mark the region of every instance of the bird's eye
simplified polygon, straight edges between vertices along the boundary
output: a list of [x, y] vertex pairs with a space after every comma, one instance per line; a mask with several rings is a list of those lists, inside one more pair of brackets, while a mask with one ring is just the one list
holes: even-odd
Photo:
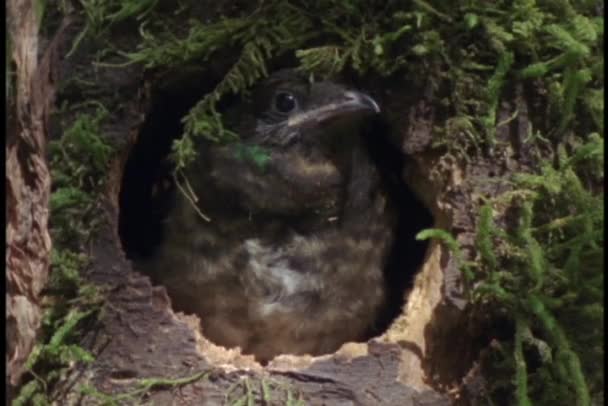
[[276, 110], [281, 113], [288, 113], [295, 109], [297, 105], [297, 101], [294, 95], [290, 93], [284, 92], [280, 92], [275, 95], [274, 103]]

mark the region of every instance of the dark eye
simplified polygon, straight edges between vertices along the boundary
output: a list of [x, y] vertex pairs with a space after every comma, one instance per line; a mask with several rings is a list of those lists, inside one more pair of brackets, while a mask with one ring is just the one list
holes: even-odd
[[285, 92], [280, 92], [275, 95], [274, 103], [276, 110], [281, 113], [288, 113], [295, 109], [297, 105], [297, 102], [295, 97], [293, 94]]

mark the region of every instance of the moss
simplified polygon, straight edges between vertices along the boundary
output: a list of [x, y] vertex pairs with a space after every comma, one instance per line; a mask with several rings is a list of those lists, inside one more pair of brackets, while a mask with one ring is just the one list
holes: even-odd
[[102, 122], [108, 118], [108, 110], [96, 101], [71, 109], [77, 111], [82, 108], [83, 113], [77, 115], [73, 123], [66, 128], [62, 137], [49, 143], [50, 164], [52, 181], [52, 192], [50, 201], [51, 215], [51, 234], [56, 247], [70, 247], [79, 250], [74, 244], [78, 241], [82, 244], [97, 225], [98, 217], [94, 215], [95, 207], [98, 203], [96, 195], [100, 192], [112, 149], [100, 135]]
[[235, 147], [235, 154], [238, 159], [245, 160], [249, 161], [253, 163], [261, 169], [264, 169], [271, 158], [268, 150], [259, 146], [253, 146], [242, 144], [237, 144]]
[[144, 397], [148, 395], [151, 390], [165, 388], [176, 388], [205, 379], [210, 373], [210, 371], [203, 371], [185, 377], [172, 379], [173, 378], [147, 378], [137, 380], [135, 389], [120, 394], [112, 395], [101, 392], [92, 386], [84, 385], [80, 387], [80, 392], [85, 395], [95, 399], [102, 405], [111, 406], [125, 404], [128, 400], [134, 404], [142, 404]]
[[527, 326], [524, 320], [518, 315], [516, 319], [516, 322], [514, 358], [516, 366], [516, 382], [517, 394], [516, 392], [517, 403], [521, 406], [531, 406], [532, 404], [529, 398], [528, 391], [528, 382], [527, 365], [524, 357], [523, 346], [523, 339], [524, 331]]
[[[198, 104], [185, 119], [185, 137], [202, 136], [217, 141], [231, 141], [234, 134], [225, 131], [215, 107], [218, 100], [226, 94], [244, 92], [255, 82], [266, 75], [269, 60], [290, 52], [299, 59], [302, 69], [322, 77], [350, 69], [360, 75], [371, 74], [383, 76], [403, 75], [418, 83], [428, 83], [435, 88], [448, 87], [449, 111], [443, 131], [437, 131], [436, 140], [463, 153], [468, 145], [494, 145], [495, 116], [503, 87], [515, 79], [543, 78], [543, 88], [549, 90], [550, 116], [561, 123], [552, 136], [559, 136], [574, 117], [575, 105], [600, 122], [601, 89], [603, 58], [599, 53], [604, 21], [592, 14], [594, 10], [588, 4], [571, 8], [568, 19], [550, 4], [525, 1], [489, 3], [485, 2], [460, 2], [444, 11], [444, 3], [417, 1], [406, 6], [393, 2], [382, 5], [371, 2], [340, 2], [328, 0], [290, 2], [274, 1], [260, 2], [251, 13], [232, 17], [224, 17], [213, 23], [191, 20], [186, 34], [178, 37], [169, 23], [163, 23], [163, 15], [155, 15], [155, 27], [142, 30], [142, 41], [137, 51], [124, 53], [127, 63], [139, 63], [150, 69], [167, 69], [178, 65], [206, 63], [226, 49], [240, 50], [240, 55], [214, 90]], [[467, 142], [460, 139], [460, 133], [449, 126], [455, 120], [469, 120]]]
[[91, 363], [94, 359], [93, 355], [79, 345], [80, 338], [90, 323], [95, 321], [103, 299], [98, 288], [84, 281], [81, 277], [79, 271], [87, 262], [87, 257], [65, 250], [60, 251], [54, 249], [52, 257], [52, 266], [51, 279], [47, 288], [42, 324], [42, 336], [30, 354], [25, 365], [31, 379], [20, 390], [19, 395], [13, 400], [13, 405], [39, 404], [46, 405], [52, 403], [54, 385], [64, 378], [69, 370], [79, 363]]
[[482, 123], [485, 128], [485, 144], [491, 149], [496, 143], [495, 137], [496, 127], [497, 129], [496, 116], [499, 102], [501, 94], [501, 90], [505, 87], [506, 77], [513, 63], [513, 53], [505, 51], [499, 55], [499, 58], [493, 76], [489, 79], [487, 87], [487, 108], [488, 112], [486, 116], [482, 118]]
[[417, 240], [435, 239], [441, 241], [453, 255], [467, 282], [470, 282], [473, 278], [473, 272], [471, 268], [475, 265], [470, 262], [466, 261], [461, 249], [460, 245], [456, 239], [447, 231], [439, 229], [427, 229], [420, 232], [415, 236]]
[[77, 363], [88, 363], [93, 361], [93, 355], [78, 344], [89, 323], [94, 323], [104, 300], [100, 287], [87, 282], [81, 277], [81, 272], [89, 263], [86, 246], [89, 236], [98, 224], [94, 219], [98, 217], [98, 196], [100, 192], [112, 149], [100, 136], [102, 122], [107, 118], [108, 110], [98, 102], [75, 107], [75, 119], [65, 129], [61, 138], [49, 143], [52, 181], [50, 228], [53, 244], [50, 279], [45, 289], [45, 304], [43, 310], [42, 337], [32, 351], [25, 365], [31, 380], [22, 387], [19, 394], [14, 401], [14, 405], [27, 404], [51, 404], [54, 387]]
[[[514, 184], [525, 198], [514, 198], [511, 207], [519, 210], [517, 227], [495, 243], [489, 243], [487, 236], [496, 227], [491, 225], [488, 230], [487, 209], [483, 209], [479, 226], [477, 246], [482, 255], [482, 263], [476, 276], [478, 303], [491, 303], [494, 310], [507, 309], [517, 321], [514, 356], [517, 374], [516, 388], [520, 404], [526, 404], [528, 397], [542, 404], [554, 402], [557, 392], [561, 403], [591, 405], [591, 394], [601, 392], [604, 370], [597, 360], [603, 358], [603, 283], [603, 197], [584, 187], [579, 172], [590, 164], [597, 164], [604, 158], [589, 152], [601, 145], [595, 137], [569, 154], [562, 149], [561, 163], [556, 167], [550, 162], [543, 163], [541, 174], [521, 173], [513, 177]], [[526, 360], [521, 349], [521, 333], [524, 328], [530, 328], [531, 340], [540, 340], [547, 343], [553, 356], [544, 362], [532, 373], [526, 374]], [[499, 248], [502, 255], [497, 254]]]
[[[294, 406], [302, 406], [306, 404], [303, 399], [303, 395], [289, 385], [274, 379], [260, 378], [251, 378], [246, 376], [233, 384], [225, 393], [224, 404], [234, 406], [256, 404], [261, 402], [265, 404], [273, 404], [277, 403]], [[80, 391], [83, 395], [97, 400], [103, 405], [119, 405], [128, 402], [135, 404], [143, 404], [151, 391], [160, 389], [177, 388], [209, 378], [213, 375], [213, 370], [205, 370], [188, 376], [177, 378], [148, 378], [135, 380], [131, 389], [119, 394], [110, 394], [104, 393], [89, 385], [80, 386]]]

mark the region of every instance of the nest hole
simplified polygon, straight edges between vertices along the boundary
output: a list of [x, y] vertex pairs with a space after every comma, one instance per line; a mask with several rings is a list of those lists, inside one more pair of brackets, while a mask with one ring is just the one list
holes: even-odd
[[[119, 235], [127, 257], [136, 263], [140, 260], [150, 258], [163, 240], [163, 222], [176, 191], [171, 178], [171, 162], [169, 158], [172, 142], [183, 133], [182, 119], [188, 112], [212, 87], [207, 84], [192, 85], [193, 81], [184, 80], [179, 83], [152, 91], [150, 106], [136, 142], [131, 151], [124, 171], [120, 195]], [[424, 261], [427, 245], [427, 241], [416, 241], [415, 236], [420, 230], [433, 226], [433, 217], [404, 181], [402, 174], [407, 159], [389, 139], [390, 125], [380, 118], [370, 123], [370, 129], [375, 135], [367, 138], [370, 155], [378, 167], [392, 198], [399, 208], [396, 238], [385, 271], [385, 278], [388, 289], [388, 304], [366, 339], [379, 335], [387, 330], [391, 323], [401, 312], [409, 290], [413, 284], [414, 277]], [[174, 306], [175, 311], [184, 311]], [[384, 138], [376, 135], [384, 134]]]

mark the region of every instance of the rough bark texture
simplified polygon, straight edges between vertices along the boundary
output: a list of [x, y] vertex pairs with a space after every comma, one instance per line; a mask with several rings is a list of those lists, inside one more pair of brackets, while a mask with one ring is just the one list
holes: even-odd
[[[337, 353], [318, 357], [280, 356], [264, 367], [238, 352], [213, 345], [201, 335], [201, 322], [194, 317], [174, 313], [164, 288], [152, 286], [149, 279], [136, 271], [125, 258], [118, 234], [119, 195], [124, 166], [151, 100], [141, 69], [91, 68], [91, 50], [83, 43], [74, 57], [36, 68], [35, 28], [27, 36], [21, 30], [14, 45], [19, 81], [16, 136], [7, 145], [7, 175], [8, 215], [7, 242], [9, 329], [8, 359], [11, 382], [17, 383], [21, 366], [33, 342], [39, 318], [37, 297], [46, 278], [50, 243], [46, 229], [49, 180], [44, 158], [45, 122], [52, 85], [49, 71], [58, 72], [60, 80], [77, 74], [95, 83], [95, 98], [114, 101], [110, 122], [104, 126], [104, 136], [118, 148], [107, 179], [103, 212], [98, 214], [105, 224], [94, 237], [91, 248], [92, 263], [85, 276], [108, 292], [100, 319], [82, 342], [97, 357], [92, 364], [76, 366], [72, 375], [56, 388], [57, 404], [97, 404], [100, 398], [78, 392], [78, 386], [87, 383], [106, 395], [137, 391], [122, 401], [127, 404], [231, 404], [250, 398], [257, 404], [285, 404], [288, 398], [302, 398], [310, 405], [440, 405], [479, 396], [475, 372], [476, 349], [469, 339], [477, 334], [468, 328], [460, 275], [452, 257], [440, 244], [432, 243], [403, 310], [386, 333], [366, 343], [347, 343]], [[434, 116], [432, 95], [410, 89], [411, 83], [392, 83], [393, 93], [383, 92], [383, 83], [371, 84], [390, 117], [396, 117], [392, 124], [409, 162], [403, 176], [434, 214], [435, 227], [454, 231], [465, 250], [472, 247], [477, 195], [498, 193], [486, 179], [506, 173], [525, 163], [525, 152], [517, 149], [519, 137], [526, 133], [527, 114], [520, 114], [515, 122], [498, 131], [498, 140], [515, 144], [513, 156], [489, 157], [465, 166], [429, 149]], [[61, 55], [79, 33], [79, 26], [65, 22], [50, 48]], [[200, 372], [207, 372], [191, 382], [163, 383], [139, 392], [143, 378], [182, 378], [194, 376]], [[10, 3], [15, 26], [22, 30], [30, 24], [32, 8], [20, 17], [22, 2], [15, 0]], [[524, 101], [504, 105], [499, 122], [516, 108], [525, 112]], [[63, 89], [65, 99], [80, 101], [88, 96], [68, 87]], [[135, 41], [127, 32], [115, 41]], [[30, 85], [35, 77], [35, 94]]]
[[8, 29], [12, 51], [11, 57], [15, 71], [15, 83], [13, 96], [9, 102], [8, 125], [6, 148], [6, 251], [7, 359], [7, 388], [18, 384], [23, 372], [23, 366], [35, 342], [41, 318], [40, 293], [47, 280], [51, 243], [47, 226], [50, 180], [45, 156], [46, 140], [46, 129], [50, 104], [53, 96], [53, 78], [50, 70], [52, 62], [48, 53], [39, 62], [38, 19], [34, 11], [33, 0], [9, 0], [7, 4]]

